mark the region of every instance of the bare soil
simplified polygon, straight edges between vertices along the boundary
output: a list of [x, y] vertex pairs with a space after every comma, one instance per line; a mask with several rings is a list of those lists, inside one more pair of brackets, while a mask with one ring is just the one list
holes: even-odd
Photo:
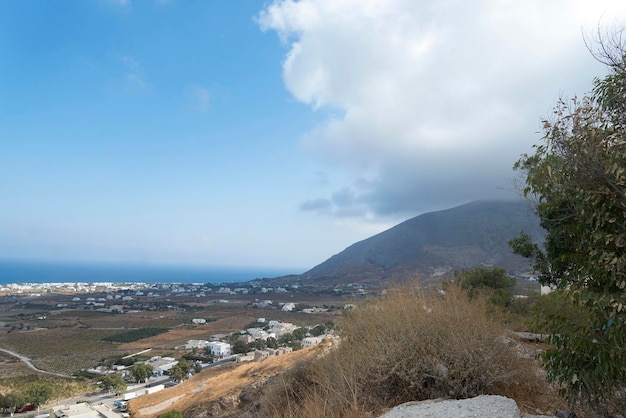
[[208, 403], [229, 397], [236, 397], [244, 388], [253, 383], [266, 380], [291, 368], [298, 361], [318, 355], [320, 351], [320, 347], [312, 347], [281, 356], [270, 358], [261, 362], [252, 362], [226, 365], [220, 368], [208, 369], [194, 376], [190, 379], [174, 387], [165, 389], [159, 392], [134, 399], [129, 402], [129, 410], [134, 418], [150, 418], [174, 409], [183, 411], [190, 407]]

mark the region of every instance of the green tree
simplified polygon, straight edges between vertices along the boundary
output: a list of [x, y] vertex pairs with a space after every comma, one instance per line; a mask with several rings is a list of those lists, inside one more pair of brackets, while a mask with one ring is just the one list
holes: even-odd
[[133, 378], [138, 382], [147, 381], [148, 377], [152, 376], [153, 370], [153, 366], [149, 365], [141, 363], [142, 364], [134, 364], [130, 371]]
[[36, 406], [42, 405], [49, 401], [52, 397], [53, 389], [51, 384], [46, 382], [34, 382], [28, 386], [26, 397], [28, 401]]
[[196, 373], [196, 374], [201, 372], [202, 370], [202, 366], [198, 363], [197, 362], [194, 366], [194, 373]]
[[303, 327], [302, 327], [295, 329], [293, 332], [293, 339], [300, 341], [304, 338], [305, 338], [307, 333], [308, 333], [308, 329]]
[[172, 367], [169, 372], [171, 378], [178, 381], [183, 381], [185, 377], [186, 374], [181, 367], [177, 364]]
[[261, 339], [256, 339], [252, 344], [254, 349], [259, 350], [264, 350], [266, 347], [267, 349], [267, 344], [265, 340]]
[[192, 367], [192, 363], [185, 359], [181, 359], [178, 364], [178, 365], [181, 369], [182, 370], [184, 375], [187, 375], [187, 372], [188, 374]]
[[276, 338], [272, 337], [268, 337], [266, 340], [267, 347], [270, 348], [274, 349], [278, 348], [278, 343]]
[[455, 271], [455, 276], [461, 288], [467, 290], [471, 297], [487, 292], [492, 303], [502, 306], [509, 306], [511, 303], [516, 282], [515, 278], [508, 276], [505, 270], [501, 268], [491, 268], [480, 267], [461, 271]]
[[326, 330], [326, 328], [324, 325], [320, 324], [319, 324], [312, 328], [310, 332], [312, 336], [316, 337], [325, 334]]
[[249, 346], [244, 341], [240, 340], [236, 340], [232, 346], [231, 350], [233, 354], [241, 354], [245, 353], [249, 351]]
[[170, 369], [170, 376], [174, 379], [179, 381], [183, 381], [191, 369], [192, 365], [190, 362], [182, 358], [178, 363]]
[[2, 408], [6, 411], [11, 412], [9, 413], [14, 413], [16, 409], [22, 406], [28, 402], [26, 395], [24, 393], [17, 391], [11, 391], [3, 396], [0, 400], [2, 401]]
[[112, 373], [105, 376], [102, 380], [102, 387], [107, 391], [114, 390], [117, 392], [125, 392], [127, 389], [127, 385], [122, 377], [116, 373]]
[[293, 342], [294, 338], [293, 334], [288, 332], [278, 337], [278, 344], [281, 345], [288, 345], [292, 340]]
[[540, 331], [551, 335], [552, 347], [542, 354], [549, 380], [563, 386], [562, 394], [572, 403], [580, 400], [596, 406], [614, 398], [616, 391], [623, 388], [626, 382], [626, 216], [626, 44], [601, 44], [603, 62], [608, 64], [609, 75], [595, 80], [593, 92], [581, 99], [559, 100], [555, 108], [553, 120], [543, 121], [544, 143], [535, 146], [533, 155], [523, 155], [514, 167], [525, 174], [524, 195], [533, 201], [547, 236], [542, 246], [532, 242], [525, 233], [510, 242], [514, 251], [533, 259], [542, 283], [554, 286], [560, 298], [584, 315], [564, 315], [557, 312], [545, 313], [536, 320]]

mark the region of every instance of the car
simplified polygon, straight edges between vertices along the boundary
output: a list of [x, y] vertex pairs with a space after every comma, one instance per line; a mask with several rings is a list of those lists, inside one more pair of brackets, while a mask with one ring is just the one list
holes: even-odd
[[35, 409], [35, 405], [33, 404], [28, 404], [26, 405], [21, 407], [16, 410], [17, 413], [21, 413], [33, 410]]

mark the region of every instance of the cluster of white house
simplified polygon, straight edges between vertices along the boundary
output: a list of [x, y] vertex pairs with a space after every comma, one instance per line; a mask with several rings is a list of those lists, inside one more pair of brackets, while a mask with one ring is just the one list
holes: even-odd
[[222, 357], [227, 356], [231, 354], [231, 348], [230, 344], [224, 342], [218, 341], [196, 340], [188, 340], [183, 349], [191, 350], [189, 349], [205, 349], [208, 347], [210, 351], [212, 356], [217, 357]]
[[[286, 334], [291, 333], [299, 327], [291, 323], [286, 323], [275, 320], [266, 321], [266, 318], [258, 318], [257, 322], [260, 324], [266, 324], [265, 328], [255, 327], [246, 329], [239, 337], [240, 340], [248, 344], [260, 339], [265, 340], [269, 338], [277, 338]], [[231, 348], [230, 344], [216, 340], [222, 336], [215, 335], [211, 337], [217, 341], [199, 340], [188, 340], [186, 344], [177, 348], [189, 350], [194, 349], [209, 349], [211, 353], [214, 357], [221, 358], [231, 355]], [[288, 353], [293, 350], [288, 347], [280, 347], [276, 349], [267, 348], [263, 350], [258, 350], [237, 356], [237, 361], [260, 361], [266, 358]], [[301, 342], [303, 348], [311, 347], [320, 343], [327, 336], [322, 336], [314, 337], [310, 336], [304, 338]], [[193, 322], [199, 324], [203, 322], [194, 319]]]
[[[171, 357], [154, 356], [144, 363], [153, 367], [153, 376], [162, 376], [165, 372], [170, 370], [174, 366], [178, 364], [178, 360]], [[129, 366], [116, 365], [110, 368], [104, 366], [100, 366], [86, 370], [89, 372], [97, 374], [104, 375], [116, 372], [122, 376], [127, 377], [130, 375]]]

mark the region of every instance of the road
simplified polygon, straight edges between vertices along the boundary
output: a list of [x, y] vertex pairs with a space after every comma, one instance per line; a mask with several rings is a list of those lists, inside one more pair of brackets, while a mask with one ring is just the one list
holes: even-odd
[[[55, 411], [61, 409], [66, 409], [71, 405], [78, 403], [85, 402], [97, 407], [103, 407], [116, 413], [121, 417], [120, 411], [115, 407], [114, 402], [122, 400], [123, 396], [114, 393], [101, 391], [77, 397], [60, 400], [52, 407]], [[139, 392], [143, 393], [147, 387], [152, 387], [169, 382], [170, 380], [169, 376], [151, 377], [147, 383], [129, 385], [126, 393], [135, 392]], [[68, 375], [38, 369], [31, 361], [28, 357], [19, 354], [12, 351], [0, 348], [0, 351], [4, 352], [19, 359], [32, 369], [38, 372], [68, 378], [73, 377]], [[235, 361], [235, 356], [225, 358], [204, 366], [204, 368], [217, 367], [223, 364]], [[36, 418], [48, 418], [50, 414], [48, 407], [37, 412]], [[32, 410], [28, 412], [14, 415], [16, 417], [25, 417], [34, 415]]]
[[[122, 395], [117, 395], [111, 392], [100, 391], [82, 396], [61, 400], [51, 407], [56, 411], [60, 409], [68, 409], [70, 405], [83, 402], [91, 404], [94, 408], [104, 408], [116, 414], [121, 418], [122, 415], [118, 408], [115, 407], [114, 402], [122, 400]], [[143, 392], [148, 387], [153, 387], [160, 384], [164, 384], [169, 381], [169, 376], [150, 378], [147, 383], [129, 385], [126, 393], [135, 392]], [[42, 409], [35, 418], [48, 418], [50, 415], [50, 407]], [[30, 413], [20, 414], [15, 414], [15, 417], [33, 415], [32, 410]]]
[[31, 360], [27, 357], [6, 349], [1, 349], [0, 347], [0, 351], [4, 352], [19, 359], [19, 360], [23, 362], [30, 368], [38, 372], [67, 378], [71, 378], [71, 376], [65, 374], [47, 371], [39, 369], [34, 365], [32, 364]]

